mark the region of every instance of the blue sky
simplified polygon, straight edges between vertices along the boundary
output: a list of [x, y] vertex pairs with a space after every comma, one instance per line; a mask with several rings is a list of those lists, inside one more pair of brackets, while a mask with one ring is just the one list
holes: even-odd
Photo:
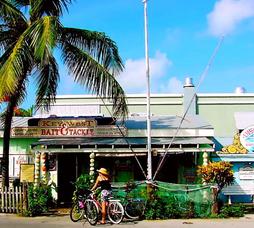
[[[254, 92], [254, 0], [148, 0], [148, 15], [149, 51], [151, 74], [151, 93], [178, 93], [182, 91], [183, 82], [186, 77], [192, 77], [195, 85], [197, 85], [204, 70], [221, 37], [225, 35], [223, 42], [208, 73], [198, 89], [197, 93], [233, 93], [236, 87], [243, 86], [249, 94]], [[109, 36], [117, 43], [119, 51], [125, 65], [125, 71], [117, 78], [127, 93], [146, 93], [144, 38], [144, 21], [142, 0], [76, 0], [69, 9], [69, 13], [62, 18], [62, 22], [65, 26], [81, 28], [105, 32]], [[86, 90], [74, 84], [72, 78], [62, 66], [60, 67], [61, 79], [57, 94], [86, 94]], [[25, 103], [25, 107], [33, 101], [29, 99]]]

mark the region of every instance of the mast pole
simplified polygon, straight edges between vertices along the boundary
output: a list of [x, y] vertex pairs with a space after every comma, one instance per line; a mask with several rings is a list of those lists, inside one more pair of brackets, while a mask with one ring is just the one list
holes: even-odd
[[148, 25], [147, 6], [147, 1], [149, 0], [143, 0], [144, 6], [144, 25], [145, 45], [145, 54], [146, 70], [147, 90], [147, 157], [147, 178], [149, 181], [152, 180], [152, 164], [151, 145], [151, 123], [150, 104], [150, 78], [149, 61], [148, 42]]

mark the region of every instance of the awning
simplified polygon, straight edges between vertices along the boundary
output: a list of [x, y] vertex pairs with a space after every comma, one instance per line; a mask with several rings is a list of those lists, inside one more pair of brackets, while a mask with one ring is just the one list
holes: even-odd
[[[40, 139], [39, 141], [32, 144], [32, 148], [35, 150], [41, 148], [45, 148], [49, 150], [58, 151], [68, 150], [71, 151], [79, 151], [88, 152], [92, 150], [100, 151], [111, 152], [115, 152], [128, 151], [132, 152], [130, 148], [131, 148], [137, 152], [144, 153], [147, 147], [147, 138], [142, 137], [142, 138], [103, 138], [85, 138], [66, 138]], [[172, 142], [172, 138], [161, 137], [159, 138], [152, 138], [151, 141], [152, 149], [156, 149], [159, 153], [165, 151], [166, 148], [174, 152], [199, 152], [203, 151], [214, 152], [214, 143], [211, 138], [203, 137], [176, 137]], [[172, 145], [169, 147], [170, 144]]]
[[212, 155], [212, 160], [215, 161], [220, 161], [237, 162], [253, 162], [254, 160], [254, 153], [242, 154], [232, 154], [216, 153], [216, 155], [215, 153], [213, 157]]

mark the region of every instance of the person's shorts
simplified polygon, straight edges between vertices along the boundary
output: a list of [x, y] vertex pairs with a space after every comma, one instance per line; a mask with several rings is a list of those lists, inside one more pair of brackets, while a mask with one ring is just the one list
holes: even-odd
[[101, 191], [101, 197], [102, 203], [104, 201], [108, 201], [110, 196], [111, 196], [111, 191], [109, 190], [105, 190], [105, 189]]

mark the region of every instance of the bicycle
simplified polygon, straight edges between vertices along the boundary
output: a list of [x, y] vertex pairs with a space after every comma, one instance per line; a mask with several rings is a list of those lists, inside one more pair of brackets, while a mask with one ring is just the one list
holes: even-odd
[[136, 220], [136, 219], [140, 219], [143, 215], [145, 211], [146, 205], [146, 200], [142, 198], [134, 198], [129, 195], [131, 195], [130, 193], [136, 188], [138, 184], [131, 182], [130, 182], [126, 184], [125, 189], [125, 193], [126, 193], [121, 202], [122, 202], [123, 208], [124, 206], [125, 217]]
[[[96, 195], [92, 192], [91, 192], [88, 197], [85, 201], [85, 208], [86, 220], [92, 225], [96, 225], [98, 221], [99, 217], [99, 215], [102, 209], [101, 204], [97, 199], [95, 196]], [[107, 214], [108, 218], [111, 222], [115, 224], [119, 224], [122, 220], [124, 215], [124, 209], [121, 203], [120, 204], [120, 200], [110, 198], [107, 207]]]
[[89, 190], [85, 190], [79, 189], [81, 190], [77, 190], [74, 192], [73, 203], [70, 212], [70, 218], [73, 222], [77, 222], [82, 219], [84, 218], [85, 214], [85, 201], [90, 193], [90, 191]]
[[145, 200], [137, 198], [135, 199], [127, 199], [127, 203], [124, 206], [125, 214], [127, 218], [134, 219], [138, 219], [142, 217], [144, 213], [146, 207], [146, 203]]

